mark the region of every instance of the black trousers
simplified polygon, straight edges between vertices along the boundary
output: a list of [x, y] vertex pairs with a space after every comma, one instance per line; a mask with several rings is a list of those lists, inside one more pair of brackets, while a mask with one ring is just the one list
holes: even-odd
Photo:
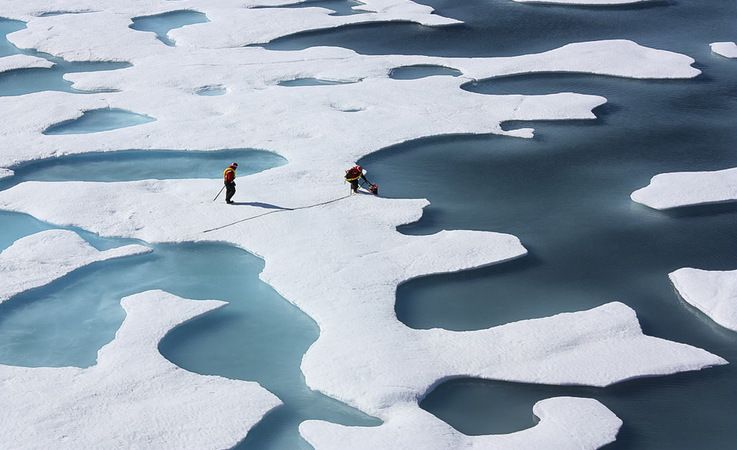
[[226, 194], [225, 201], [229, 203], [234, 195], [236, 191], [236, 185], [235, 181], [230, 183], [225, 183], [226, 189]]

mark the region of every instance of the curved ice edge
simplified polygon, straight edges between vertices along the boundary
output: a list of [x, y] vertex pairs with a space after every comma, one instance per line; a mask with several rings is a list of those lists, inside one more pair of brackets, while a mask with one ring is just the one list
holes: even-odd
[[16, 70], [35, 69], [41, 68], [46, 69], [53, 67], [54, 63], [46, 59], [34, 56], [18, 54], [1, 57], [0, 60], [0, 74]]
[[679, 207], [723, 203], [737, 201], [737, 168], [724, 169], [726, 170], [690, 172], [673, 172], [659, 174], [651, 178], [650, 183], [646, 186], [633, 192], [629, 197], [634, 201], [654, 209], [662, 210]]
[[[251, 428], [270, 410], [281, 404], [278, 398], [256, 383], [192, 373], [172, 364], [158, 352], [158, 343], [174, 328], [228, 303], [216, 300], [188, 300], [160, 290], [152, 290], [126, 297], [121, 300], [126, 316], [113, 341], [99, 349], [97, 364], [89, 368], [28, 368], [0, 365], [0, 388], [3, 392], [4, 406], [0, 411], [0, 438], [5, 445], [15, 447], [27, 445], [27, 429], [34, 429], [34, 446], [80, 448], [80, 447], [213, 448], [231, 447], [244, 439]], [[171, 427], [172, 423], [193, 425], [188, 427]]]
[[683, 300], [701, 312], [714, 322], [727, 329], [737, 332], [737, 270], [727, 271], [712, 271], [693, 268], [682, 268], [668, 274], [670, 280]]
[[594, 399], [575, 397], [554, 397], [538, 401], [533, 407], [533, 413], [540, 421], [530, 428], [508, 434], [471, 436], [465, 435], [431, 414], [418, 408], [398, 408], [385, 423], [376, 427], [350, 427], [317, 420], [309, 420], [301, 423], [299, 429], [301, 436], [317, 449], [342, 449], [413, 448], [434, 449], [467, 448], [524, 449], [546, 448], [595, 449], [614, 441], [623, 421], [602, 404]]
[[65, 230], [47, 230], [18, 239], [9, 247], [0, 253], [0, 267], [3, 277], [0, 286], [0, 304], [24, 292], [44, 286], [81, 268], [95, 263], [141, 254], [150, 253], [153, 249], [142, 245], [128, 245], [103, 251], [98, 251], [73, 231]]

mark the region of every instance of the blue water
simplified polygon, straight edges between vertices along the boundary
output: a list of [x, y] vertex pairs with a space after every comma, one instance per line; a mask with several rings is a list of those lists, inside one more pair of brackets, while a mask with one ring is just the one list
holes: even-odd
[[50, 135], [81, 134], [95, 133], [134, 126], [154, 121], [154, 118], [144, 115], [131, 112], [126, 110], [111, 108], [104, 108], [86, 111], [79, 118], [54, 124], [42, 132], [43, 134]]
[[136, 150], [80, 154], [42, 160], [29, 163], [13, 168], [15, 176], [0, 180], [0, 190], [24, 181], [64, 181], [68, 180], [87, 181], [127, 181], [153, 179], [220, 178], [223, 170], [230, 162], [239, 162], [238, 176], [242, 177], [285, 164], [286, 160], [275, 153], [250, 149], [234, 149], [230, 150], [208, 151]]
[[134, 17], [130, 28], [140, 31], [152, 32], [156, 34], [158, 40], [168, 46], [175, 46], [175, 41], [168, 37], [168, 32], [174, 29], [193, 24], [210, 22], [206, 15], [200, 12], [191, 10], [179, 10], [166, 13], [148, 16]]
[[23, 54], [45, 58], [55, 64], [52, 68], [44, 69], [21, 69], [0, 73], [0, 96], [15, 96], [44, 91], [58, 91], [74, 93], [90, 93], [86, 91], [74, 89], [71, 82], [64, 80], [63, 76], [68, 73], [114, 70], [129, 67], [130, 63], [120, 62], [69, 62], [51, 55], [30, 50], [21, 50], [12, 45], [6, 38], [7, 34], [23, 29], [26, 25], [22, 22], [0, 18], [0, 57], [18, 54]]
[[410, 66], [403, 66], [392, 69], [389, 75], [391, 79], [406, 80], [418, 79], [433, 76], [451, 76], [456, 77], [461, 75], [462, 73], [456, 69], [434, 65], [414, 65]]

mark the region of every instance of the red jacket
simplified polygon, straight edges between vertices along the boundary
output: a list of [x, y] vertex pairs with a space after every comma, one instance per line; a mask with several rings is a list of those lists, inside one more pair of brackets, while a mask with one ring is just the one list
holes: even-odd
[[235, 171], [236, 169], [231, 166], [229, 166], [229, 167], [225, 169], [223, 176], [224, 176], [224, 182], [226, 183], [230, 183], [234, 181], [235, 177]]

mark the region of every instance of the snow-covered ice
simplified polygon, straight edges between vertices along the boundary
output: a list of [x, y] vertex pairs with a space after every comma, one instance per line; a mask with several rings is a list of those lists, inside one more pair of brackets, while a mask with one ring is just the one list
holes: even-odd
[[685, 301], [701, 311], [721, 326], [737, 332], [737, 270], [729, 271], [711, 271], [692, 268], [681, 268], [669, 274], [670, 280]]
[[[446, 434], [434, 444], [535, 446], [542, 441], [592, 448], [612, 440], [621, 422], [596, 401], [581, 399], [547, 399], [534, 407], [542, 422], [530, 430], [506, 436], [467, 438], [420, 410], [416, 402], [448, 377], [471, 376], [513, 381], [603, 386], [632, 378], [693, 370], [726, 363], [719, 357], [694, 347], [643, 335], [633, 309], [612, 302], [591, 310], [514, 323], [472, 332], [410, 329], [397, 320], [394, 309], [396, 286], [414, 277], [486, 266], [526, 255], [518, 238], [502, 233], [456, 230], [425, 236], [403, 236], [396, 227], [419, 220], [427, 201], [348, 196], [342, 170], [362, 156], [399, 143], [432, 135], [492, 133], [531, 138], [533, 129], [503, 130], [506, 121], [594, 119], [593, 109], [607, 102], [603, 97], [569, 92], [546, 95], [482, 95], [460, 89], [468, 81], [527, 73], [572, 72], [645, 79], [693, 78], [700, 73], [691, 57], [619, 40], [574, 43], [543, 53], [493, 58], [448, 58], [400, 55], [361, 55], [347, 49], [320, 47], [297, 51], [278, 51], [246, 46], [295, 33], [367, 22], [409, 21], [434, 27], [458, 22], [433, 13], [432, 8], [406, 0], [364, 0], [360, 16], [331, 16], [327, 8], [275, 9], [252, 6], [286, 4], [282, 1], [202, 0], [163, 1], [70, 0], [65, 8], [89, 13], [40, 17], [41, 13], [55, 9], [49, 0], [7, 0], [0, 5], [0, 15], [28, 21], [27, 28], [7, 36], [18, 47], [33, 48], [73, 61], [129, 61], [133, 67], [110, 71], [66, 74], [75, 88], [94, 92], [86, 95], [46, 92], [0, 100], [6, 119], [0, 123], [0, 168], [67, 154], [135, 149], [196, 149], [258, 148], [278, 152], [290, 163], [238, 180], [237, 205], [228, 207], [211, 199], [222, 184], [214, 180], [150, 180], [130, 182], [24, 182], [0, 193], [0, 209], [26, 212], [51, 223], [77, 226], [107, 236], [133, 237], [150, 242], [218, 241], [238, 246], [265, 259], [262, 279], [317, 321], [321, 334], [301, 361], [307, 385], [384, 419], [365, 442], [385, 442], [402, 429], [402, 442], [418, 443], [426, 436]], [[129, 314], [115, 341], [101, 350], [98, 365], [88, 369], [26, 369], [3, 366], [0, 375], [6, 386], [15, 390], [3, 407], [2, 441], [28, 445], [28, 436], [17, 431], [36, 423], [33, 445], [106, 446], [229, 446], [237, 442], [258, 419], [279, 402], [253, 383], [196, 376], [171, 365], [155, 351], [159, 338], [172, 327], [221, 303], [191, 302], [159, 292], [130, 297], [123, 302]], [[157, 118], [154, 123], [83, 135], [43, 135], [49, 125], [80, 117], [86, 110], [122, 109]], [[176, 47], [165, 46], [151, 34], [129, 29], [132, 18], [186, 9], [205, 13], [210, 21], [170, 31]], [[438, 65], [460, 70], [462, 76], [396, 80], [388, 77], [393, 68], [414, 65]], [[344, 442], [329, 439], [340, 434], [349, 442], [363, 441], [341, 427], [312, 422], [302, 426], [307, 438], [327, 448]], [[329, 86], [283, 87], [278, 82], [303, 78], [353, 82]], [[202, 86], [223, 86], [226, 96], [194, 96]], [[596, 426], [581, 427], [581, 418], [596, 418]], [[61, 409], [71, 421], [52, 421]], [[268, 203], [285, 209], [265, 209], [251, 202]], [[46, 403], [34, 397], [35, 389], [46, 393]], [[74, 379], [72, 391], [58, 388]], [[77, 440], [58, 441], [65, 434]]]
[[244, 439], [250, 428], [269, 411], [280, 404], [278, 399], [256, 383], [191, 373], [172, 364], [158, 353], [158, 343], [173, 327], [227, 304], [216, 300], [192, 301], [160, 291], [148, 291], [122, 299], [122, 303], [127, 315], [114, 340], [99, 350], [97, 364], [88, 368], [29, 368], [0, 365], [0, 439], [7, 448], [144, 448], [171, 449], [194, 448], [228, 448]]
[[512, 450], [535, 449], [583, 450], [599, 448], [615, 440], [618, 430], [622, 424], [621, 420], [599, 402], [592, 399], [569, 397], [557, 397], [543, 400], [535, 404], [532, 413], [541, 420], [534, 427], [510, 434], [481, 436], [469, 436], [459, 432], [429, 413], [418, 408], [406, 408], [395, 411], [391, 420], [377, 427], [350, 427], [319, 421], [304, 421], [300, 427], [300, 432], [314, 447], [322, 450], [341, 449], [369, 450], [394, 448], [411, 449], [508, 449]]
[[54, 66], [54, 63], [43, 58], [28, 55], [19, 54], [15, 55], [11, 55], [0, 58], [0, 73], [2, 73], [14, 70], [37, 68], [50, 68]]
[[693, 172], [676, 172], [659, 174], [652, 178], [649, 185], [633, 192], [630, 196], [632, 200], [655, 209], [666, 209], [685, 206], [729, 202], [737, 200], [737, 168], [724, 169], [726, 170]]
[[28, 290], [43, 286], [81, 267], [97, 262], [150, 252], [150, 248], [140, 245], [129, 245], [99, 252], [74, 232], [65, 230], [48, 230], [22, 238], [0, 253], [0, 274], [2, 278], [0, 285], [0, 303], [6, 301], [15, 295]]
[[737, 58], [737, 44], [734, 42], [717, 42], [709, 44], [713, 53], [729, 58]]

